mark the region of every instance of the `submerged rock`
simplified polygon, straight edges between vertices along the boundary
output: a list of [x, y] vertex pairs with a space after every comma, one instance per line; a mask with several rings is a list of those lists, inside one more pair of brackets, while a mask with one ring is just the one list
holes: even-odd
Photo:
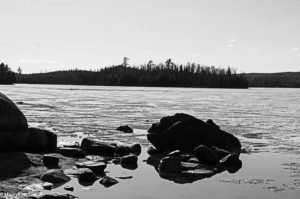
[[99, 182], [101, 184], [105, 187], [107, 188], [112, 186], [118, 183], [119, 182], [115, 179], [108, 176], [104, 176]]
[[69, 177], [63, 173], [63, 171], [59, 169], [52, 169], [47, 171], [45, 171], [47, 172], [43, 174], [40, 179], [45, 182], [56, 183], [64, 183], [70, 181], [70, 177]]
[[196, 146], [203, 145], [210, 147], [215, 146], [219, 148], [224, 149], [230, 152], [239, 153], [241, 149], [241, 145], [239, 140], [234, 136], [222, 130], [217, 128], [209, 122], [207, 123], [190, 115], [182, 113], [179, 113], [172, 116], [168, 116], [163, 118], [157, 123], [152, 125], [152, 126], [148, 131], [147, 137], [150, 142], [154, 145], [154, 147], [161, 151], [174, 150], [193, 151]]
[[116, 129], [119, 131], [121, 131], [125, 133], [133, 133], [133, 130], [130, 126], [126, 125], [122, 125], [124, 126], [120, 126]]

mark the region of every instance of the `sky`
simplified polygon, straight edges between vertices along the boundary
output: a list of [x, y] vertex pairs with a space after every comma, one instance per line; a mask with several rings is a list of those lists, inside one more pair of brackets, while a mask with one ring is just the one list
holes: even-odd
[[237, 69], [238, 72], [271, 72], [300, 71], [300, 0], [294, 0], [136, 0], [0, 0], [0, 62], [4, 62], [15, 71], [21, 66], [23, 73], [33, 73], [72, 69], [76, 68], [88, 70], [94, 70], [116, 64], [121, 64], [124, 57], [128, 57], [130, 66], [146, 63], [150, 60], [159, 63], [171, 58], [174, 63], [182, 64], [193, 62], [208, 66], [225, 67], [229, 66]]

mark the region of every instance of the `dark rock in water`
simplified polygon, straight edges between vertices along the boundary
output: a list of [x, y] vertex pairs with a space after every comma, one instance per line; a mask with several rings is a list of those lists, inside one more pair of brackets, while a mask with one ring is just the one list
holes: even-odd
[[133, 129], [127, 125], [123, 125], [125, 126], [120, 126], [116, 129], [119, 131], [121, 131], [125, 133], [133, 133]]
[[99, 182], [101, 184], [105, 187], [107, 188], [112, 186], [118, 183], [119, 182], [115, 179], [108, 176], [104, 176]]
[[25, 116], [24, 115], [14, 103], [6, 96], [0, 92], [0, 137], [2, 132], [7, 131], [26, 131], [28, 127], [27, 121]]
[[200, 162], [201, 163], [209, 165], [216, 165], [218, 163], [218, 159], [216, 153], [211, 149], [203, 145], [200, 145], [194, 149], [194, 153], [197, 158]]
[[[54, 194], [46, 194], [37, 198], [38, 199], [73, 199], [78, 198], [78, 197], [68, 194], [52, 193]], [[34, 198], [36, 197], [32, 197], [30, 198]]]
[[131, 155], [123, 156], [121, 159], [121, 165], [136, 165], [138, 160], [138, 156], [137, 156], [133, 154], [129, 154]]
[[97, 180], [97, 176], [95, 175], [93, 171], [88, 168], [82, 168], [78, 169], [79, 174], [78, 177], [79, 180], [85, 182], [89, 182]]
[[120, 156], [125, 156], [131, 154], [133, 152], [131, 148], [129, 147], [131, 146], [121, 145], [117, 145], [115, 151], [116, 154]]
[[52, 169], [47, 171], [46, 170], [46, 174], [45, 172], [41, 177], [41, 180], [45, 182], [56, 183], [64, 183], [70, 181], [70, 177], [69, 177], [63, 173], [63, 171], [59, 169]]
[[74, 187], [69, 186], [65, 186], [64, 189], [68, 191], [74, 191]]
[[46, 155], [44, 155], [43, 158], [43, 163], [45, 167], [50, 168], [57, 168], [59, 167], [58, 163], [59, 165], [59, 159], [56, 155], [48, 154]]
[[136, 170], [138, 168], [138, 164], [121, 164], [121, 167], [125, 169], [132, 170]]
[[28, 136], [24, 150], [27, 152], [47, 152], [49, 153], [56, 152], [57, 146], [57, 135], [54, 133], [49, 131], [36, 128], [29, 128], [28, 131]]
[[151, 128], [148, 131], [147, 137], [150, 142], [154, 145], [154, 147], [161, 151], [174, 150], [189, 151], [193, 151], [194, 148], [200, 145], [204, 145], [208, 147], [216, 146], [217, 147], [232, 152], [239, 153], [241, 149], [241, 145], [239, 140], [234, 136], [207, 123], [190, 115], [181, 113], [172, 116], [168, 116], [161, 119], [159, 123], [153, 124]]
[[148, 154], [151, 155], [157, 155], [161, 154], [161, 152], [152, 146], [150, 146], [147, 151]]
[[228, 155], [221, 160], [220, 161], [220, 165], [221, 167], [225, 167], [227, 169], [229, 173], [234, 173], [238, 171], [242, 166], [242, 161], [240, 160], [238, 155], [236, 154], [230, 154]]
[[48, 190], [52, 190], [54, 186], [53, 183], [46, 182], [42, 184], [43, 189]]
[[90, 138], [85, 138], [82, 140], [81, 147], [87, 154], [91, 155], [108, 156], [114, 156], [114, 152], [115, 154], [116, 147], [110, 144], [105, 143], [94, 140], [93, 140]]
[[180, 173], [182, 171], [182, 167], [180, 159], [175, 157], [166, 157], [160, 160], [160, 164], [158, 165], [158, 169], [160, 173]]
[[21, 152], [12, 152], [8, 153], [0, 153], [0, 182], [3, 180], [16, 177], [21, 173], [27, 169], [31, 166], [31, 162], [27, 155], [25, 153]]
[[77, 162], [76, 165], [77, 168], [87, 168], [92, 170], [93, 172], [98, 173], [104, 173], [104, 171], [107, 166], [106, 164], [102, 162], [87, 161], [85, 162]]
[[133, 154], [138, 155], [140, 155], [142, 151], [142, 146], [138, 143], [133, 143], [130, 148], [131, 148]]
[[86, 154], [82, 149], [78, 148], [74, 148], [62, 147], [64, 148], [59, 148], [58, 152], [64, 156], [68, 157], [77, 158], [84, 158]]
[[205, 122], [208, 124], [213, 127], [217, 129], [220, 129], [220, 126], [219, 126], [212, 121], [214, 120], [209, 119]]
[[21, 105], [23, 105], [25, 103], [21, 101], [17, 102], [16, 103], [16, 104]]
[[121, 156], [125, 156], [130, 154], [132, 153], [136, 155], [140, 155], [141, 153], [142, 148], [140, 144], [139, 143], [135, 143], [131, 145], [119, 145], [121, 144], [116, 145], [115, 152], [117, 154]]

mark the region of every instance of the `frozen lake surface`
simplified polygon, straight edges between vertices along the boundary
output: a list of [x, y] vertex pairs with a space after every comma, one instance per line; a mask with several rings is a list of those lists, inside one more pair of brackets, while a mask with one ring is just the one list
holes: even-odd
[[[120, 181], [116, 186], [106, 189], [100, 186], [98, 182], [89, 187], [83, 187], [74, 181], [70, 182], [75, 188], [75, 194], [84, 198], [96, 198], [101, 195], [105, 198], [200, 198], [299, 198], [300, 186], [300, 89], [260, 88], [251, 88], [246, 90], [230, 89], [169, 88], [117, 87], [58, 85], [32, 85], [18, 84], [9, 86], [5, 85], [0, 85], [0, 91], [6, 95], [15, 102], [23, 102], [19, 107], [27, 117], [30, 126], [36, 126], [54, 131], [58, 134], [60, 143], [79, 140], [87, 136], [92, 136], [104, 140], [131, 142], [137, 141], [143, 144], [146, 148], [149, 144], [146, 138], [146, 131], [151, 125], [162, 117], [180, 112], [187, 113], [204, 120], [212, 119], [225, 130], [237, 136], [251, 154], [242, 154], [243, 168], [235, 174], [224, 172], [207, 179], [200, 180], [190, 184], [179, 184], [160, 178], [153, 167], [142, 161], [147, 159], [147, 154], [143, 151], [138, 169], [134, 171], [111, 167], [109, 171], [111, 176], [126, 175], [132, 175], [132, 179]], [[129, 135], [115, 131], [116, 127], [127, 124], [134, 128], [134, 133]], [[63, 192], [63, 187], [56, 189]]]

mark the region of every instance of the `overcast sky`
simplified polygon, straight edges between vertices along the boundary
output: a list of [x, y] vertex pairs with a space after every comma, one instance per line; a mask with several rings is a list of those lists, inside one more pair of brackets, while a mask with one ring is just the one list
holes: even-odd
[[151, 59], [156, 63], [163, 62], [170, 57], [176, 63], [196, 62], [205, 65], [211, 65], [224, 67], [229, 66], [237, 68], [239, 72], [267, 72], [300, 71], [300, 0], [117, 0], [0, 0], [0, 62], [7, 63], [14, 71], [20, 66], [24, 73], [42, 72], [74, 68], [87, 69], [95, 69], [110, 65], [121, 63], [124, 56], [129, 57], [131, 65], [145, 63]]

